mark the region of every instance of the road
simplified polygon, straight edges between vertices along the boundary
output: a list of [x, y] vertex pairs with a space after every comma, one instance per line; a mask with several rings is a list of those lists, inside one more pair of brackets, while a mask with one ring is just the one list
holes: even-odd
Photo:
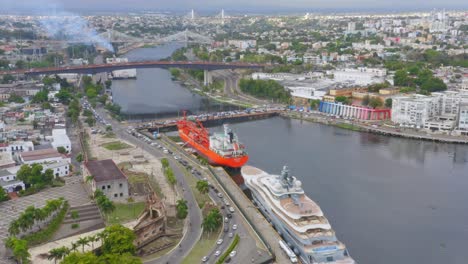
[[271, 102], [253, 97], [242, 92], [239, 87], [239, 82], [240, 76], [235, 71], [231, 70], [220, 70], [212, 72], [212, 76], [215, 78], [224, 80], [224, 92], [227, 97], [238, 100], [247, 102], [256, 105], [263, 105], [267, 104], [271, 105]]
[[[216, 251], [220, 251], [221, 255], [227, 249], [232, 241], [232, 238], [229, 237], [229, 233], [238, 234], [240, 238], [240, 242], [235, 250], [240, 253], [233, 257], [231, 263], [258, 263], [255, 261], [264, 261], [268, 254], [265, 249], [258, 248], [257, 244], [261, 243], [256, 237], [256, 235], [247, 222], [240, 213], [240, 212], [236, 205], [215, 180], [211, 178], [211, 174], [207, 172], [209, 183], [214, 186], [218, 192], [222, 193], [222, 198], [219, 198], [214, 189], [210, 189], [209, 196], [219, 204], [223, 205], [225, 209], [221, 209], [221, 212], [225, 218], [228, 212], [229, 207], [233, 207], [236, 211], [232, 215], [232, 217], [227, 224], [229, 227], [229, 231], [222, 233], [220, 238], [223, 238], [223, 243], [214, 247], [208, 256], [209, 259], [208, 263], [214, 263], [218, 257], [214, 255]], [[198, 162], [193, 156], [189, 155], [179, 147], [172, 141], [166, 140], [167, 143], [173, 146], [173, 150], [186, 160], [190, 162], [193, 166], [202, 170], [204, 169], [200, 166]], [[224, 199], [226, 199], [231, 206], [226, 206]], [[237, 230], [233, 230], [233, 225], [237, 224]]]
[[[158, 158], [167, 158], [175, 174], [180, 187], [183, 191], [183, 198], [188, 201], [189, 209], [189, 213], [186, 226], [184, 230], [185, 234], [179, 244], [171, 251], [167, 254], [157, 259], [145, 262], [146, 263], [181, 263], [185, 256], [187, 256], [193, 247], [198, 241], [202, 233], [201, 222], [202, 224], [202, 214], [197, 204], [194, 196], [190, 187], [185, 180], [182, 166], [174, 159], [173, 155], [165, 154], [159, 149], [132, 135], [127, 132], [128, 128], [111, 118], [104, 109], [98, 107], [96, 110], [97, 114], [103, 119], [103, 123], [107, 123], [111, 125], [115, 134], [120, 138], [129, 142], [143, 149], [152, 155]], [[215, 245], [208, 255], [209, 259], [207, 263], [214, 263], [217, 258], [214, 254], [217, 250], [222, 254], [230, 245], [235, 234], [240, 236], [240, 242], [236, 249], [239, 252], [243, 252], [233, 258], [231, 263], [252, 263], [252, 260], [257, 259], [259, 255], [266, 254], [265, 251], [257, 249], [257, 242], [248, 225], [239, 213], [239, 210], [232, 201], [216, 183], [210, 180], [214, 188], [210, 188], [209, 195], [214, 202], [219, 205], [224, 207], [221, 211], [224, 220], [228, 214], [229, 207], [234, 207], [234, 212], [231, 219], [224, 223], [228, 228], [228, 232], [221, 232], [220, 237], [224, 241], [219, 245]], [[171, 141], [165, 141], [166, 146], [190, 163], [193, 168], [195, 168], [203, 174], [200, 175], [192, 174], [200, 180], [204, 179], [208, 175], [199, 165], [197, 161], [191, 158]], [[237, 229], [233, 230], [233, 224], [237, 224]], [[222, 194], [222, 198], [218, 197], [218, 192]], [[229, 237], [229, 233], [233, 233], [233, 237]], [[226, 205], [225, 200], [228, 202], [229, 206]], [[195, 262], [202, 260], [193, 260]]]
[[[183, 172], [173, 158], [168, 158], [170, 165], [174, 172], [180, 187], [183, 191], [183, 199], [188, 200], [189, 210], [187, 221], [191, 225], [186, 225], [184, 229], [185, 234], [180, 242], [180, 247], [167, 254], [162, 257], [155, 260], [146, 262], [147, 263], [180, 263], [187, 254], [188, 254], [199, 239], [202, 231], [201, 226], [202, 218], [202, 214], [195, 202], [195, 198], [190, 187], [185, 181]], [[99, 107], [95, 109], [99, 116], [112, 126], [114, 133], [120, 138], [131, 143], [140, 148], [146, 151], [157, 158], [162, 158], [167, 156], [162, 151], [131, 135], [126, 132], [126, 127], [108, 116], [104, 109]]]

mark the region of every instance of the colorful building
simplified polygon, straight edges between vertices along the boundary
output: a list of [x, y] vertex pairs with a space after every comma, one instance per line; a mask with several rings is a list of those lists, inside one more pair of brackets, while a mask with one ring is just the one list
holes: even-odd
[[354, 118], [364, 120], [381, 120], [390, 119], [391, 115], [391, 109], [375, 109], [364, 107], [359, 106], [345, 105], [341, 103], [327, 102], [321, 101], [319, 107], [319, 111], [324, 113], [350, 118]]

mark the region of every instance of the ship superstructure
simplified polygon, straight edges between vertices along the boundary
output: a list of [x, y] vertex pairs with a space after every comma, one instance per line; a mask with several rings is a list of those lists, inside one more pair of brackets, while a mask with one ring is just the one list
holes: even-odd
[[281, 175], [271, 175], [257, 168], [250, 166], [246, 166], [240, 169], [246, 185], [251, 190], [254, 201], [265, 216], [296, 254], [301, 258], [303, 262], [312, 264], [325, 263], [342, 263], [350, 264], [355, 262], [349, 255], [345, 245], [337, 239], [334, 231], [318, 205], [305, 194], [300, 180], [295, 177], [290, 175], [288, 168], [285, 166], [282, 171]]

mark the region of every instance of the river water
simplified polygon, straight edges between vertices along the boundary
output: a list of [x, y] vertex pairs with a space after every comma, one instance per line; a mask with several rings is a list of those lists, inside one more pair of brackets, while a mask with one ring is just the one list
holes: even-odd
[[[338, 238], [347, 245], [352, 256], [360, 263], [381, 263], [386, 264], [403, 263], [464, 264], [468, 263], [468, 170], [468, 146], [436, 143], [389, 137], [350, 131], [324, 125], [277, 117], [270, 119], [231, 125], [247, 148], [250, 156], [249, 164], [261, 168], [268, 172], [278, 174], [284, 164], [288, 165], [292, 173], [300, 179], [307, 194], [319, 204], [335, 230]], [[208, 102], [204, 109], [203, 98], [193, 95], [184, 88], [172, 82], [166, 70], [139, 70], [137, 81], [115, 81], [113, 85], [114, 98], [126, 110], [135, 114], [158, 114], [170, 112], [174, 113], [181, 108], [203, 111], [213, 109]], [[146, 58], [148, 52], [153, 54], [160, 49], [155, 50], [140, 49], [129, 54], [129, 58]], [[218, 127], [211, 130], [222, 130]]]
[[[137, 80], [113, 80], [112, 87], [113, 100], [122, 107], [122, 112], [126, 114], [130, 119], [155, 118], [180, 114], [181, 110], [197, 113], [209, 111], [224, 111], [239, 108], [228, 105], [215, 102], [199, 95], [191, 92], [180, 84], [171, 80], [171, 75], [168, 70], [162, 69], [137, 69]], [[170, 56], [174, 50], [183, 46], [178, 44], [172, 44], [168, 45], [163, 45], [152, 48], [145, 48], [134, 50], [126, 54], [129, 61], [158, 60]]]

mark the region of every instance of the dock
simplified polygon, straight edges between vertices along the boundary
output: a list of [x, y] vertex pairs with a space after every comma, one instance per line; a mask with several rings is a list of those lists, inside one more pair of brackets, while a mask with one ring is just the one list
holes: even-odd
[[[217, 126], [221, 125], [225, 123], [236, 123], [254, 120], [270, 118], [270, 117], [279, 116], [282, 111], [278, 110], [271, 110], [269, 111], [259, 111], [248, 113], [242, 112], [242, 113], [226, 115], [218, 115], [214, 114], [202, 117], [196, 119], [199, 121], [206, 127], [210, 127]], [[156, 131], [163, 132], [177, 131], [177, 121], [182, 120], [182, 117], [174, 119], [164, 119], [148, 121], [143, 124], [143, 123], [136, 125], [136, 129], [145, 129], [152, 133]]]

